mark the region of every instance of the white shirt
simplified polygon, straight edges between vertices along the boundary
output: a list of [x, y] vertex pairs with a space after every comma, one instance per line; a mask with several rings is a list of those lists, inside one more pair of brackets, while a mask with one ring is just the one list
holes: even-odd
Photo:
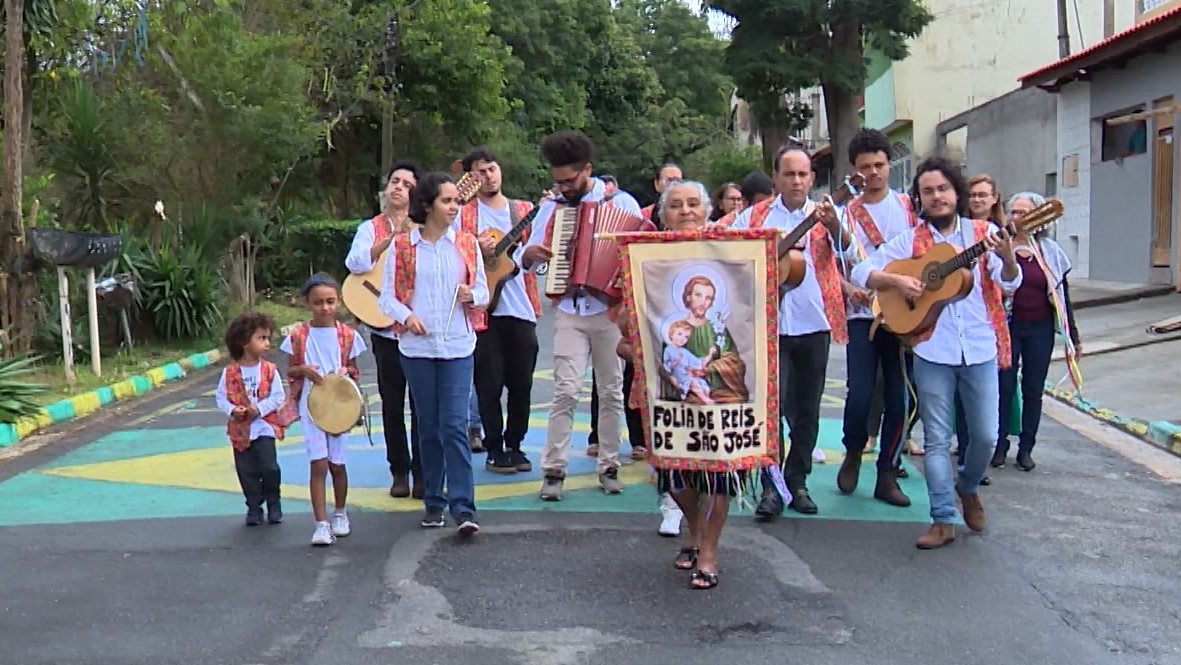
[[[307, 338], [304, 345], [303, 354], [304, 365], [313, 369], [322, 376], [336, 373], [341, 367], [341, 358], [340, 343], [337, 337], [336, 325], [323, 327], [309, 326]], [[305, 381], [300, 397], [299, 414], [305, 438], [326, 435], [313, 422], [307, 409], [307, 400], [312, 387]], [[367, 349], [360, 332], [353, 334], [353, 343], [348, 355], [348, 359], [355, 359]], [[290, 334], [281, 343], [280, 350], [289, 355], [294, 355]]]
[[[605, 312], [608, 308], [608, 303], [592, 295], [566, 295], [560, 299], [557, 306], [559, 310], [572, 315], [590, 316]], [[539, 203], [540, 210], [536, 217], [527, 245], [543, 244], [552, 221], [554, 209], [557, 203], [550, 198]], [[611, 205], [638, 216], [642, 214], [637, 201], [629, 193], [618, 189], [610, 201]], [[605, 183], [598, 178], [591, 178], [591, 190], [583, 197], [582, 201], [601, 201], [605, 194]], [[528, 270], [536, 270], [537, 266], [529, 266]], [[537, 220], [543, 220], [539, 225]]]
[[[884, 241], [888, 242], [897, 235], [911, 229], [908, 214], [899, 199], [899, 194], [893, 190], [888, 190], [884, 199], [876, 203], [866, 203], [865, 207]], [[852, 215], [847, 215], [847, 223], [856, 235], [857, 242], [864, 250], [867, 257], [875, 252], [876, 248], [861, 226]], [[870, 307], [847, 301], [848, 318], [871, 320], [873, 315]]]
[[[997, 355], [995, 331], [985, 305], [978, 264], [974, 264], [972, 268], [976, 273], [973, 288], [966, 298], [946, 306], [940, 314], [932, 335], [928, 340], [915, 345], [914, 353], [928, 362], [952, 366], [980, 364], [994, 359]], [[864, 288], [871, 272], [882, 269], [888, 263], [895, 260], [912, 257], [915, 229], [911, 229], [892, 238], [864, 261], [855, 267], [851, 276], [853, 283]], [[971, 220], [961, 218], [950, 234], [944, 237], [934, 226], [929, 227], [935, 243], [950, 242], [966, 248], [976, 243]], [[1002, 280], [1003, 260], [993, 252], [987, 252], [979, 260], [986, 260], [989, 274], [1003, 291], [1014, 291], [1022, 281], [1021, 271], [1017, 269], [1015, 278], [1010, 281]], [[989, 231], [995, 233], [1000, 230], [995, 224], [989, 223]]]
[[[285, 395], [282, 376], [277, 367], [272, 379], [268, 396], [260, 401], [258, 397], [261, 374], [261, 362], [252, 366], [239, 365], [243, 383], [250, 403], [258, 409], [259, 413], [251, 423], [249, 437], [251, 441], [263, 436], [275, 437], [275, 433], [270, 424], [262, 418], [276, 410], [284, 403]], [[215, 395], [215, 403], [222, 412], [230, 417], [236, 406], [228, 400], [226, 378], [229, 366], [222, 371]]]
[[[404, 356], [418, 358], [447, 359], [465, 358], [474, 352], [476, 336], [466, 314], [467, 306], [456, 299], [458, 285], [468, 283], [468, 271], [456, 243], [457, 231], [451, 226], [438, 240], [431, 242], [423, 238], [419, 227], [409, 231], [409, 241], [415, 250], [415, 271], [411, 301], [405, 304], [395, 297], [396, 251], [388, 251], [379, 302], [382, 312], [404, 325], [412, 314], [418, 316], [427, 332], [426, 336], [406, 332], [400, 338], [399, 349]], [[488, 305], [489, 296], [482, 255], [477, 247], [475, 279], [471, 289], [475, 305]]]
[[[799, 285], [787, 291], [782, 298], [779, 307], [778, 334], [796, 336], [832, 330], [825, 312], [823, 297], [813, 263], [811, 233], [804, 236], [805, 249], [804, 254], [807, 267], [803, 280]], [[801, 208], [794, 211], [788, 210], [781, 197], [777, 196], [772, 203], [762, 226], [790, 231], [800, 224], [814, 207], [814, 203], [808, 199]], [[743, 210], [729, 227], [735, 229], [744, 229], [750, 226], [752, 206]], [[854, 248], [845, 248], [846, 254], [852, 254]], [[838, 247], [835, 241], [832, 246]]]
[[[522, 270], [514, 277], [504, 283], [495, 309], [491, 312], [491, 316], [507, 316], [535, 323], [537, 319], [532, 304], [529, 299], [524, 278], [526, 272]], [[487, 205], [482, 200], [477, 202], [476, 236], [490, 228], [498, 230], [506, 234], [514, 227], [511, 212], [512, 203], [511, 199], [504, 209], [499, 210]], [[513, 253], [513, 258], [519, 265], [525, 245], [520, 242]], [[462, 209], [453, 222], [453, 229], [462, 230]], [[492, 285], [488, 285], [490, 295]]]
[[[373, 269], [375, 264], [371, 257], [371, 250], [375, 242], [376, 235], [373, 218], [361, 223], [357, 229], [349, 252], [345, 260], [346, 268], [353, 274], [367, 273]], [[395, 340], [399, 338], [392, 328], [376, 329], [366, 325], [362, 327], [369, 329], [372, 334]], [[396, 231], [387, 217], [384, 223], [390, 225], [391, 235]]]

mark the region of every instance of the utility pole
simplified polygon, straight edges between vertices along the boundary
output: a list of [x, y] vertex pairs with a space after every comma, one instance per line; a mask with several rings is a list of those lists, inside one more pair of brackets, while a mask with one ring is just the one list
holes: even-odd
[[1059, 58], [1067, 58], [1070, 54], [1067, 5], [1066, 0], [1057, 0], [1057, 7], [1058, 31]]
[[397, 54], [400, 38], [399, 20], [396, 13], [390, 13], [386, 34], [387, 43], [383, 54], [384, 72], [386, 79], [385, 91], [387, 96], [383, 115], [382, 130], [381, 164], [380, 171], [383, 177], [385, 172], [393, 163], [395, 108], [399, 85]]
[[1111, 37], [1115, 32], [1114, 0], [1103, 0], [1103, 35], [1104, 39]]

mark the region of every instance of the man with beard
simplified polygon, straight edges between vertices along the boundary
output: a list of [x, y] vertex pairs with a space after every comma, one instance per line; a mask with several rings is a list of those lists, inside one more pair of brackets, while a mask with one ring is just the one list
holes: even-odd
[[[851, 256], [851, 235], [840, 227], [830, 203], [816, 205], [808, 198], [815, 176], [810, 156], [800, 144], [790, 143], [778, 149], [774, 162], [774, 180], [779, 196], [748, 207], [739, 214], [732, 225], [734, 229], [770, 227], [790, 232], [816, 210], [821, 223], [814, 225], [805, 237], [803, 250], [807, 266], [803, 281], [782, 296], [778, 316], [780, 381], [779, 386], [781, 411], [789, 426], [791, 443], [784, 470], [786, 485], [791, 494], [790, 508], [804, 515], [819, 512], [805, 485], [811, 470], [819, 427], [820, 407], [824, 387], [830, 342], [847, 343], [845, 306], [836, 259], [838, 252]], [[783, 499], [770, 481], [769, 474], [764, 472], [762, 497], [755, 512], [763, 520], [773, 519], [783, 511]]]
[[[503, 474], [531, 471], [532, 465], [520, 448], [528, 428], [532, 384], [538, 351], [536, 323], [542, 313], [535, 276], [532, 272], [522, 271], [504, 283], [494, 309], [489, 314], [487, 329], [477, 333], [474, 373], [480, 416], [485, 432], [484, 444], [487, 450], [486, 470]], [[491, 257], [496, 244], [486, 232], [491, 228], [507, 235], [533, 208], [529, 201], [507, 199], [501, 191], [502, 173], [496, 158], [488, 149], [481, 147], [471, 151], [462, 160], [462, 170], [475, 174], [481, 185], [476, 197], [461, 208], [456, 220], [458, 229], [477, 236], [486, 261]], [[507, 388], [507, 419], [501, 409], [501, 397]], [[512, 248], [513, 260], [519, 260], [522, 247]]]
[[[921, 201], [923, 223], [894, 237], [852, 270], [852, 281], [858, 286], [877, 290], [896, 289], [915, 299], [925, 291], [922, 282], [914, 277], [886, 272], [882, 269], [891, 261], [920, 256], [938, 242], [952, 243], [965, 248], [982, 241], [991, 251], [978, 259], [978, 274], [967, 297], [944, 306], [933, 329], [914, 339], [914, 375], [921, 417], [924, 427], [925, 471], [933, 524], [915, 543], [919, 549], [934, 549], [954, 542], [955, 494], [961, 499], [964, 521], [975, 532], [985, 528], [985, 513], [977, 491], [996, 443], [999, 405], [998, 365], [1006, 368], [1012, 357], [1002, 293], [1015, 291], [1023, 279], [1010, 242], [992, 222], [967, 218], [968, 190], [958, 167], [944, 158], [929, 158], [918, 166], [910, 195]], [[970, 441], [957, 482], [949, 453], [956, 391], [962, 395]]]
[[[596, 377], [600, 408], [598, 421], [599, 443], [597, 465], [600, 484], [607, 494], [618, 494], [623, 488], [618, 476], [621, 421], [623, 413], [622, 367], [615, 349], [622, 335], [607, 310], [614, 304], [591, 292], [576, 291], [555, 300], [554, 391], [542, 461], [544, 479], [540, 494], [543, 500], [556, 501], [561, 499], [577, 397], [588, 363], [592, 365]], [[558, 207], [576, 205], [582, 201], [603, 201], [605, 184], [591, 175], [594, 145], [588, 137], [578, 131], [560, 131], [546, 137], [541, 143], [541, 154], [548, 163], [558, 194], [553, 200], [542, 200], [528, 245], [522, 253], [522, 267], [530, 271], [554, 256], [550, 250], [554, 214]], [[620, 189], [611, 200], [611, 205], [640, 216], [639, 206], [631, 195]]]
[[[404, 418], [404, 406], [408, 390], [400, 359], [398, 335], [390, 328], [378, 330], [371, 328], [371, 343], [376, 362], [378, 388], [381, 399], [387, 459], [393, 480], [389, 492], [392, 497], [422, 499], [424, 489], [420, 482], [419, 439], [414, 412], [414, 398], [410, 395], [411, 425], [411, 449], [407, 450], [407, 435]], [[409, 194], [417, 182], [419, 170], [412, 162], [400, 161], [391, 167], [380, 195], [382, 213], [361, 223], [357, 230], [345, 263], [350, 273], [359, 274], [371, 271], [389, 248], [396, 234], [406, 232], [410, 223], [408, 218]], [[414, 478], [413, 492], [410, 486], [410, 475]]]
[[[728, 328], [722, 327], [720, 333], [714, 326], [714, 322], [707, 318], [718, 290], [710, 278], [700, 275], [691, 278], [685, 284], [682, 295], [682, 303], [688, 311], [685, 321], [691, 326], [688, 340], [684, 348], [698, 358], [712, 358], [705, 366], [704, 379], [710, 390], [710, 398], [716, 403], [738, 403], [747, 401], [750, 397], [745, 385], [746, 366], [741, 358], [733, 337]], [[662, 395], [663, 399], [678, 400], [682, 397], [676, 390]], [[669, 391], [673, 387], [665, 385], [665, 390]]]

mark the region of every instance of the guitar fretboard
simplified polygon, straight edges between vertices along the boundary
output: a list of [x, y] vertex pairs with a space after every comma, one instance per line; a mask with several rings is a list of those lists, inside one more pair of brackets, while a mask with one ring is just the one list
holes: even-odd
[[520, 240], [525, 228], [528, 226], [537, 215], [542, 206], [538, 205], [532, 208], [530, 212], [511, 229], [495, 246], [493, 254], [498, 256], [503, 254]]
[[[975, 261], [989, 249], [983, 240], [962, 251], [961, 253], [939, 265], [939, 273], [941, 278], [945, 278], [953, 272], [963, 268], [970, 268]], [[1014, 235], [1014, 231], [1010, 228], [1002, 229], [1002, 232], [1010, 235]]]

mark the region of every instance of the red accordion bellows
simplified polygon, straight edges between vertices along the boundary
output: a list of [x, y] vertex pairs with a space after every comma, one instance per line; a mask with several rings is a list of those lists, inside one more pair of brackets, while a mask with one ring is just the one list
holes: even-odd
[[554, 226], [550, 250], [554, 253], [546, 283], [546, 296], [559, 297], [578, 289], [584, 289], [597, 292], [611, 299], [618, 299], [623, 295], [618, 283], [620, 271], [618, 241], [614, 238], [603, 234], [629, 233], [652, 227], [651, 223], [638, 216], [604, 202], [582, 202], [577, 207], [559, 206], [555, 211], [552, 222]]

